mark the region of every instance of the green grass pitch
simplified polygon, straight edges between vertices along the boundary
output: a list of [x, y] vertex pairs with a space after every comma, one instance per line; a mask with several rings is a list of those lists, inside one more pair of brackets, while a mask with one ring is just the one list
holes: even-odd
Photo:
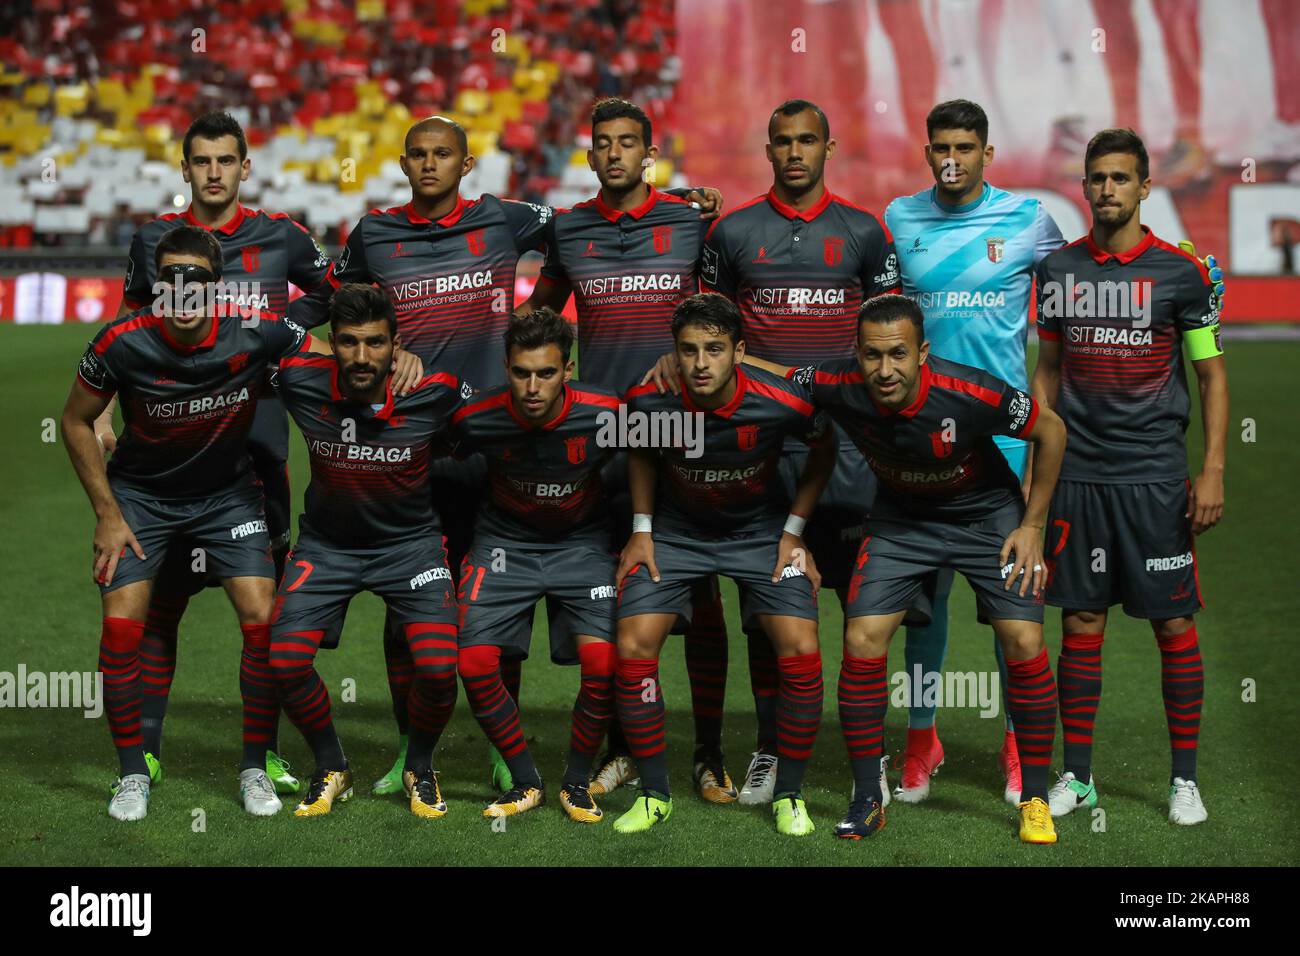
[[[551, 804], [494, 832], [479, 812], [489, 798], [487, 744], [465, 706], [463, 695], [435, 759], [451, 811], [442, 821], [417, 822], [399, 799], [370, 797], [368, 784], [390, 766], [395, 744], [379, 638], [382, 605], [369, 594], [354, 600], [341, 649], [318, 657], [357, 780], [356, 798], [324, 819], [249, 818], [237, 802], [239, 632], [223, 595], [212, 589], [195, 600], [184, 622], [165, 746], [166, 783], [155, 789], [147, 821], [127, 826], [108, 819], [104, 808], [116, 764], [104, 719], [88, 720], [75, 710], [0, 710], [3, 797], [0, 801], [0, 865], [446, 864], [637, 865], [1203, 865], [1294, 864], [1297, 858], [1296, 806], [1287, 788], [1297, 735], [1296, 674], [1295, 474], [1300, 474], [1300, 421], [1291, 403], [1300, 354], [1296, 344], [1229, 343], [1232, 404], [1225, 521], [1200, 541], [1201, 584], [1210, 608], [1198, 618], [1207, 671], [1200, 777], [1211, 819], [1199, 828], [1174, 828], [1164, 817], [1168, 758], [1156, 646], [1146, 624], [1113, 616], [1105, 647], [1105, 685], [1094, 760], [1105, 824], [1080, 813], [1058, 822], [1060, 841], [1054, 848], [1019, 845], [995, 761], [1003, 722], [979, 717], [974, 708], [940, 710], [939, 724], [948, 756], [926, 804], [890, 806], [887, 830], [863, 844], [834, 841], [829, 832], [847, 803], [849, 778], [834, 705], [841, 619], [833, 594], [823, 598], [822, 637], [828, 705], [804, 792], [819, 831], [805, 840], [778, 837], [768, 808], [706, 805], [690, 789], [691, 716], [680, 639], [673, 639], [664, 655], [670, 756], [678, 803], [671, 823], [642, 836], [619, 836], [609, 823], [583, 828], [564, 819], [554, 790]], [[88, 671], [96, 666], [100, 611], [89, 575], [93, 518], [59, 441], [43, 442], [44, 420], [56, 421], [91, 327], [17, 328], [0, 324], [0, 353], [5, 357], [0, 425], [3, 611], [0, 671]], [[558, 785], [578, 672], [549, 664], [541, 627], [523, 676], [523, 724], [544, 776]], [[725, 590], [732, 641], [724, 743], [734, 777], [744, 772], [755, 728], [733, 588]], [[975, 623], [971, 591], [961, 581], [953, 595], [950, 669], [994, 671], [991, 633]], [[297, 731], [283, 721], [284, 751], [304, 773], [311, 763]], [[299, 501], [306, 482], [305, 452], [296, 433], [291, 436], [293, 487]], [[904, 740], [905, 710], [890, 708], [887, 746], [897, 754]], [[602, 801], [609, 818], [629, 807], [633, 793], [624, 789]], [[1054, 668], [1060, 640], [1058, 615], [1049, 612], [1047, 634]], [[891, 651], [891, 673], [903, 669], [901, 637]], [[355, 680], [356, 702], [340, 701], [344, 679]], [[1199, 462], [1199, 418], [1191, 427], [1192, 461]], [[1245, 418], [1255, 421], [1255, 441], [1241, 440]], [[1254, 683], [1255, 702], [1242, 700], [1246, 680]]]

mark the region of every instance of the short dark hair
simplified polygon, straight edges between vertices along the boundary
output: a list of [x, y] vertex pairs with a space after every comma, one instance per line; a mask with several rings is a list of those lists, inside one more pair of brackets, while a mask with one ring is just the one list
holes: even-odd
[[331, 331], [337, 334], [341, 327], [361, 325], [381, 320], [386, 323], [390, 337], [396, 339], [397, 325], [392, 302], [386, 293], [376, 286], [362, 283], [346, 283], [339, 286], [330, 299], [328, 312]]
[[160, 269], [163, 257], [167, 254], [176, 254], [198, 256], [209, 261], [209, 269], [218, 280], [222, 277], [224, 261], [222, 249], [219, 242], [211, 232], [201, 227], [192, 225], [181, 225], [167, 232], [158, 243], [154, 251], [155, 269]]
[[1124, 153], [1137, 156], [1137, 171], [1140, 179], [1144, 181], [1149, 177], [1149, 158], [1148, 153], [1141, 139], [1131, 128], [1109, 128], [1096, 133], [1088, 143], [1085, 154], [1085, 170], [1091, 161], [1100, 156], [1113, 153]]
[[675, 341], [686, 326], [693, 326], [719, 332], [726, 336], [735, 344], [742, 338], [742, 318], [738, 308], [728, 297], [715, 293], [703, 292], [688, 296], [678, 303], [673, 313], [672, 330]]
[[649, 147], [652, 143], [652, 124], [650, 119], [642, 109], [629, 101], [620, 98], [610, 97], [601, 100], [594, 105], [591, 116], [591, 131], [594, 140], [595, 129], [598, 124], [621, 118], [632, 119], [640, 124], [644, 146]]
[[813, 102], [803, 99], [791, 99], [782, 103], [775, 108], [769, 120], [768, 133], [771, 138], [773, 122], [778, 115], [787, 116], [794, 116], [805, 111], [813, 111], [821, 121], [823, 139], [828, 141], [830, 137], [828, 120], [822, 109]]
[[504, 334], [505, 351], [508, 358], [514, 347], [526, 350], [538, 349], [553, 344], [559, 349], [563, 360], [567, 363], [571, 356], [574, 340], [573, 327], [566, 318], [546, 306], [511, 318]]
[[882, 325], [902, 320], [908, 320], [917, 330], [919, 344], [925, 341], [924, 313], [914, 299], [905, 295], [894, 293], [883, 293], [875, 296], [865, 301], [859, 309], [857, 321], [857, 334], [860, 342], [862, 326], [869, 323]]
[[986, 113], [977, 103], [964, 99], [954, 99], [937, 104], [930, 110], [926, 120], [927, 138], [932, 140], [936, 130], [956, 129], [974, 131], [982, 146], [988, 143], [988, 119]]
[[437, 115], [422, 120], [413, 125], [407, 132], [404, 139], [403, 152], [406, 152], [409, 148], [411, 138], [418, 133], [440, 128], [448, 129], [452, 131], [462, 152], [468, 155], [469, 151], [466, 131], [460, 123], [448, 117]]
[[192, 141], [197, 137], [213, 140], [228, 135], [233, 136], [236, 140], [241, 163], [247, 156], [247, 144], [244, 132], [240, 124], [226, 111], [211, 111], [200, 116], [191, 123], [183, 139], [183, 155], [187, 162], [190, 160]]

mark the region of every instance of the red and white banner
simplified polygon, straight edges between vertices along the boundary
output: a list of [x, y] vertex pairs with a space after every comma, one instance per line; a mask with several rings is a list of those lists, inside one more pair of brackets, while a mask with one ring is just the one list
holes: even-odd
[[826, 112], [838, 149], [825, 168], [830, 189], [881, 214], [890, 200], [933, 184], [924, 156], [926, 114], [937, 101], [970, 98], [986, 109], [995, 156], [985, 175], [996, 185], [1040, 197], [1068, 240], [1086, 233], [1090, 217], [1080, 189], [1084, 146], [1093, 133], [1109, 126], [1130, 126], [1142, 135], [1152, 157], [1153, 191], [1143, 207], [1143, 221], [1168, 241], [1191, 237], [1201, 254], [1212, 251], [1230, 274], [1226, 318], [1236, 321], [1293, 321], [1300, 317], [1300, 152], [1300, 3], [1282, 0], [797, 0], [781, 4], [742, 0], [678, 0], [678, 40], [682, 66], [673, 109], [676, 128], [657, 135], [683, 135], [684, 168], [691, 181], [721, 187], [731, 208], [768, 189], [773, 175], [764, 155], [767, 120], [773, 107], [790, 97], [813, 100]]

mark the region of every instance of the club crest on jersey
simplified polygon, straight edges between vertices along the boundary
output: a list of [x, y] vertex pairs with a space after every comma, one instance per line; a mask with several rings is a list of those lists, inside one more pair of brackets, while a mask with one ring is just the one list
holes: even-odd
[[834, 266], [839, 264], [842, 260], [842, 256], [843, 238], [831, 236], [824, 239], [823, 253], [824, 261], [827, 266]]
[[653, 227], [652, 232], [653, 244], [655, 249], [658, 254], [663, 255], [667, 254], [671, 249], [672, 225], [660, 226]]
[[997, 263], [1002, 262], [1004, 258], [1004, 246], [1005, 242], [1004, 238], [998, 237], [990, 237], [986, 239], [987, 253], [987, 257], [990, 262]]
[[759, 428], [757, 425], [744, 425], [736, 428], [738, 448], [743, 451], [753, 450], [757, 443]]
[[566, 455], [570, 464], [582, 464], [586, 459], [587, 451], [586, 447], [588, 435], [579, 436], [565, 439]]
[[227, 360], [229, 373], [232, 375], [236, 374], [247, 366], [249, 361], [249, 353], [243, 352], [230, 356]]
[[486, 251], [486, 242], [483, 228], [469, 231], [465, 236], [468, 249], [470, 254], [477, 257], [483, 255]]
[[952, 454], [954, 446], [953, 442], [945, 436], [945, 430], [928, 433], [932, 444], [932, 450], [936, 458], [946, 458]]
[[250, 274], [255, 272], [259, 269], [261, 246], [244, 246], [240, 248], [242, 265], [244, 272]]

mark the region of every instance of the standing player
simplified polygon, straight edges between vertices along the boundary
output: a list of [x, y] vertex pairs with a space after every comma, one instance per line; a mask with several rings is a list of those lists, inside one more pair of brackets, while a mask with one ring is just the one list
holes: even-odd
[[[700, 422], [696, 446], [659, 447], [657, 456], [643, 448], [630, 452], [629, 479], [634, 508], [633, 529], [618, 567], [618, 657], [615, 689], [618, 711], [639, 770], [642, 794], [614, 825], [619, 832], [639, 832], [667, 819], [672, 810], [664, 737], [665, 708], [658, 667], [658, 656], [676, 618], [689, 610], [692, 583], [710, 575], [730, 575], [742, 589], [742, 613], [745, 624], [756, 623], [772, 640], [780, 676], [775, 747], [780, 758], [773, 807], [777, 831], [795, 837], [814, 832], [800, 788], [822, 713], [823, 692], [816, 593], [821, 578], [803, 540], [803, 528], [835, 466], [836, 454], [825, 419], [784, 380], [764, 371], [738, 368], [745, 354], [740, 312], [728, 298], [703, 292], [684, 300], [675, 310], [673, 328], [682, 394], [660, 394], [652, 383], [630, 391], [628, 417]], [[794, 435], [813, 445], [793, 498], [787, 494], [778, 472], [784, 441]]]
[[573, 821], [596, 824], [603, 816], [589, 792], [592, 764], [612, 714], [614, 581], [615, 563], [609, 537], [608, 507], [601, 474], [615, 447], [602, 441], [603, 419], [617, 415], [619, 396], [605, 386], [571, 383], [573, 332], [566, 319], [545, 308], [512, 319], [505, 336], [509, 384], [479, 395], [454, 415], [451, 436], [461, 450], [481, 452], [486, 460], [489, 490], [460, 579], [459, 671], [474, 715], [508, 766], [513, 786], [483, 811], [489, 817], [514, 815], [542, 804], [542, 780], [525, 741], [516, 703], [502, 682], [501, 660], [528, 656], [535, 606], [544, 597], [548, 600], [551, 661], [560, 664], [580, 663], [582, 683], [573, 709], [570, 753], [560, 792], [561, 805]]
[[[96, 513], [95, 573], [104, 600], [99, 670], [104, 673], [106, 706], [122, 772], [108, 811], [117, 820], [137, 820], [147, 814], [150, 786], [140, 719], [142, 682], [139, 652], [152, 586], [168, 548], [185, 538], [203, 550], [209, 570], [220, 579], [238, 615], [243, 638], [240, 685], [244, 711], [244, 745], [239, 784], [246, 811], [262, 816], [281, 806], [265, 770], [267, 739], [258, 728], [276, 709], [267, 657], [274, 586], [274, 569], [262, 500], [245, 446], [267, 366], [302, 345], [304, 330], [267, 312], [254, 315], [211, 300], [211, 284], [221, 277], [222, 250], [214, 236], [199, 227], [181, 226], [164, 236], [154, 248], [156, 274], [171, 286], [157, 303], [107, 324], [87, 348], [63, 413], [62, 430], [72, 462]], [[116, 392], [121, 394], [126, 431], [107, 468], [93, 426]], [[175, 300], [183, 287], [185, 299], [205, 289], [205, 302], [196, 310]]]
[[[884, 215], [897, 247], [904, 293], [914, 298], [924, 313], [926, 331], [935, 352], [946, 359], [983, 370], [1025, 392], [1028, 388], [1025, 352], [1033, 269], [1065, 240], [1039, 201], [999, 189], [984, 181], [984, 168], [993, 161], [994, 147], [988, 144], [988, 119], [979, 105], [964, 99], [937, 104], [926, 117], [927, 143], [924, 152], [936, 185], [919, 193], [892, 201]], [[935, 726], [935, 707], [919, 703], [922, 693], [914, 674], [942, 673], [948, 640], [948, 600], [954, 576], [945, 571], [935, 584], [929, 625], [907, 627], [905, 658], [910, 691], [908, 731], [901, 781], [893, 796], [907, 803], [921, 802], [929, 795], [930, 779], [945, 759]], [[1009, 712], [999, 762], [1006, 779], [1004, 797], [1013, 804], [1020, 802], [1020, 771]], [[997, 434], [995, 443], [1022, 484], [1026, 476], [1027, 445], [1021, 438]], [[1004, 689], [1008, 678], [999, 640], [994, 644]]]
[[[183, 138], [182, 175], [191, 188], [191, 205], [183, 212], [165, 214], [144, 224], [132, 239], [120, 316], [151, 303], [157, 274], [154, 251], [165, 234], [183, 223], [209, 230], [222, 246], [222, 280], [235, 287], [232, 304], [241, 308], [265, 310], [282, 316], [294, 311], [289, 304], [290, 282], [307, 292], [319, 288], [326, 294], [334, 288], [331, 262], [304, 227], [285, 215], [252, 209], [239, 204], [240, 183], [246, 181], [251, 167], [242, 126], [226, 112], [210, 112], [195, 119]], [[191, 570], [191, 549], [184, 541], [165, 556], [154, 589], [140, 650], [143, 686], [142, 727], [152, 782], [162, 781], [161, 755], [163, 722], [175, 669], [178, 627], [189, 600], [209, 582], [209, 575]], [[281, 574], [289, 543], [290, 493], [287, 468], [288, 423], [278, 398], [271, 394], [258, 403], [248, 447], [263, 492], [277, 575]], [[258, 723], [270, 742], [267, 770], [280, 792], [298, 792], [299, 785], [278, 753], [276, 716], [262, 715]], [[115, 444], [111, 405], [96, 425], [105, 449], [111, 453]]]
[[[880, 296], [862, 305], [856, 356], [789, 372], [854, 442], [881, 482], [848, 594], [844, 654], [839, 681], [840, 716], [853, 770], [855, 793], [835, 834], [852, 840], [870, 836], [884, 825], [883, 791], [878, 773], [887, 707], [887, 653], [890, 639], [938, 570], [959, 570], [974, 588], [981, 613], [990, 621], [1009, 662], [1008, 698], [1023, 766], [1020, 839], [1033, 843], [1056, 842], [1047, 802], [1047, 775], [1055, 729], [1056, 690], [1043, 641], [1043, 526], [1067, 439], [1064, 426], [1051, 409], [1042, 409], [1025, 392], [980, 370], [930, 355], [921, 309], [907, 296]], [[1017, 479], [991, 438], [1005, 433], [1033, 441], [1038, 463], [1026, 503]]]
[[[749, 354], [786, 366], [801, 366], [853, 354], [856, 310], [867, 297], [898, 290], [897, 256], [890, 232], [877, 216], [831, 193], [824, 183], [824, 166], [836, 152], [826, 116], [814, 103], [795, 99], [779, 105], [769, 119], [766, 152], [774, 177], [770, 191], [718, 219], [707, 234], [701, 271], [702, 286], [733, 299], [743, 316], [743, 334]], [[839, 461], [831, 484], [808, 523], [807, 539], [829, 586], [836, 590], [843, 604], [864, 520], [874, 493], [874, 477], [845, 437], [839, 436]], [[740, 795], [740, 803], [770, 803], [776, 778], [776, 670], [767, 639], [751, 631], [749, 640], [751, 675], [759, 718], [759, 738]], [[780, 472], [791, 494], [808, 452], [795, 441], [787, 441]]]
[[[1204, 678], [1194, 615], [1202, 606], [1193, 537], [1216, 525], [1222, 515], [1229, 390], [1219, 333], [1219, 302], [1211, 275], [1195, 257], [1157, 238], [1140, 222], [1140, 206], [1150, 189], [1148, 153], [1132, 130], [1107, 129], [1094, 136], [1087, 146], [1083, 190], [1094, 216], [1090, 234], [1045, 258], [1038, 271], [1039, 359], [1034, 375], [1034, 394], [1042, 403], [1059, 408], [1070, 432], [1070, 445], [1052, 512], [1047, 602], [1062, 608], [1063, 643], [1059, 663], [1065, 772], [1050, 793], [1053, 816], [1098, 803], [1091, 768], [1093, 726], [1101, 692], [1101, 650], [1109, 606], [1120, 603], [1128, 615], [1150, 620], [1160, 651], [1163, 694], [1172, 754], [1168, 819], [1177, 824], [1194, 825], [1208, 818], [1197, 785], [1196, 763]], [[1188, 481], [1185, 435], [1191, 409], [1182, 354], [1184, 343], [1198, 380], [1205, 445], [1202, 470], [1193, 483]]]
[[[471, 202], [459, 194], [460, 181], [475, 166], [463, 127], [441, 116], [419, 121], [407, 133], [400, 163], [413, 193], [406, 205], [368, 212], [353, 229], [334, 267], [338, 281], [372, 283], [383, 289], [393, 302], [403, 346], [423, 361], [425, 368], [436, 368], [488, 388], [505, 385], [503, 339], [514, 304], [515, 271], [521, 253], [542, 248], [553, 208], [501, 199], [488, 193]], [[450, 567], [456, 567], [468, 548], [484, 487], [485, 468], [480, 457], [465, 461], [439, 460], [433, 466], [431, 489], [446, 540]], [[404, 748], [406, 731], [405, 698], [410, 679], [410, 661], [405, 642], [389, 623], [384, 642], [395, 715]], [[329, 289], [319, 289], [296, 302], [309, 326], [319, 323], [327, 313]], [[374, 785], [377, 793], [395, 792], [400, 786], [401, 754], [391, 770]], [[505, 781], [503, 764], [493, 775], [495, 780]], [[511, 681], [517, 694], [517, 673]]]
[[[581, 378], [625, 394], [660, 357], [672, 349], [672, 313], [678, 303], [698, 290], [698, 266], [706, 225], [685, 199], [655, 190], [640, 174], [657, 156], [650, 119], [635, 104], [617, 98], [599, 101], [592, 111], [592, 146], [587, 158], [602, 187], [597, 196], [568, 210], [557, 210], [547, 238], [547, 258], [533, 293], [521, 312], [544, 306], [560, 311], [572, 292], [575, 298]], [[699, 794], [713, 803], [736, 801], [738, 794], [724, 765], [721, 734], [727, 663], [727, 639], [724, 615], [716, 580], [709, 579], [694, 594], [691, 619], [685, 633], [685, 652], [696, 730], [694, 777]], [[597, 796], [631, 780], [635, 772], [617, 722], [611, 726], [611, 745], [591, 784]], [[631, 503], [627, 492], [626, 456], [616, 457], [605, 475], [616, 523], [613, 540], [622, 544], [630, 533]]]
[[284, 358], [278, 374], [278, 389], [307, 443], [312, 474], [291, 565], [281, 585], [272, 626], [270, 665], [287, 714], [310, 744], [316, 764], [307, 793], [294, 812], [302, 817], [330, 814], [334, 803], [351, 797], [352, 775], [332, 720], [329, 694], [313, 665], [324, 635], [340, 632], [349, 602], [363, 590], [380, 596], [410, 649], [416, 675], [409, 698], [410, 734], [402, 777], [414, 816], [437, 819], [447, 811], [431, 764], [434, 748], [453, 711], [456, 695], [456, 607], [454, 590], [428, 489], [431, 444], [472, 389], [453, 376], [438, 371], [423, 378], [407, 396], [393, 395], [390, 369], [398, 329], [389, 297], [371, 285], [344, 284], [329, 304], [332, 356], [301, 353]]

